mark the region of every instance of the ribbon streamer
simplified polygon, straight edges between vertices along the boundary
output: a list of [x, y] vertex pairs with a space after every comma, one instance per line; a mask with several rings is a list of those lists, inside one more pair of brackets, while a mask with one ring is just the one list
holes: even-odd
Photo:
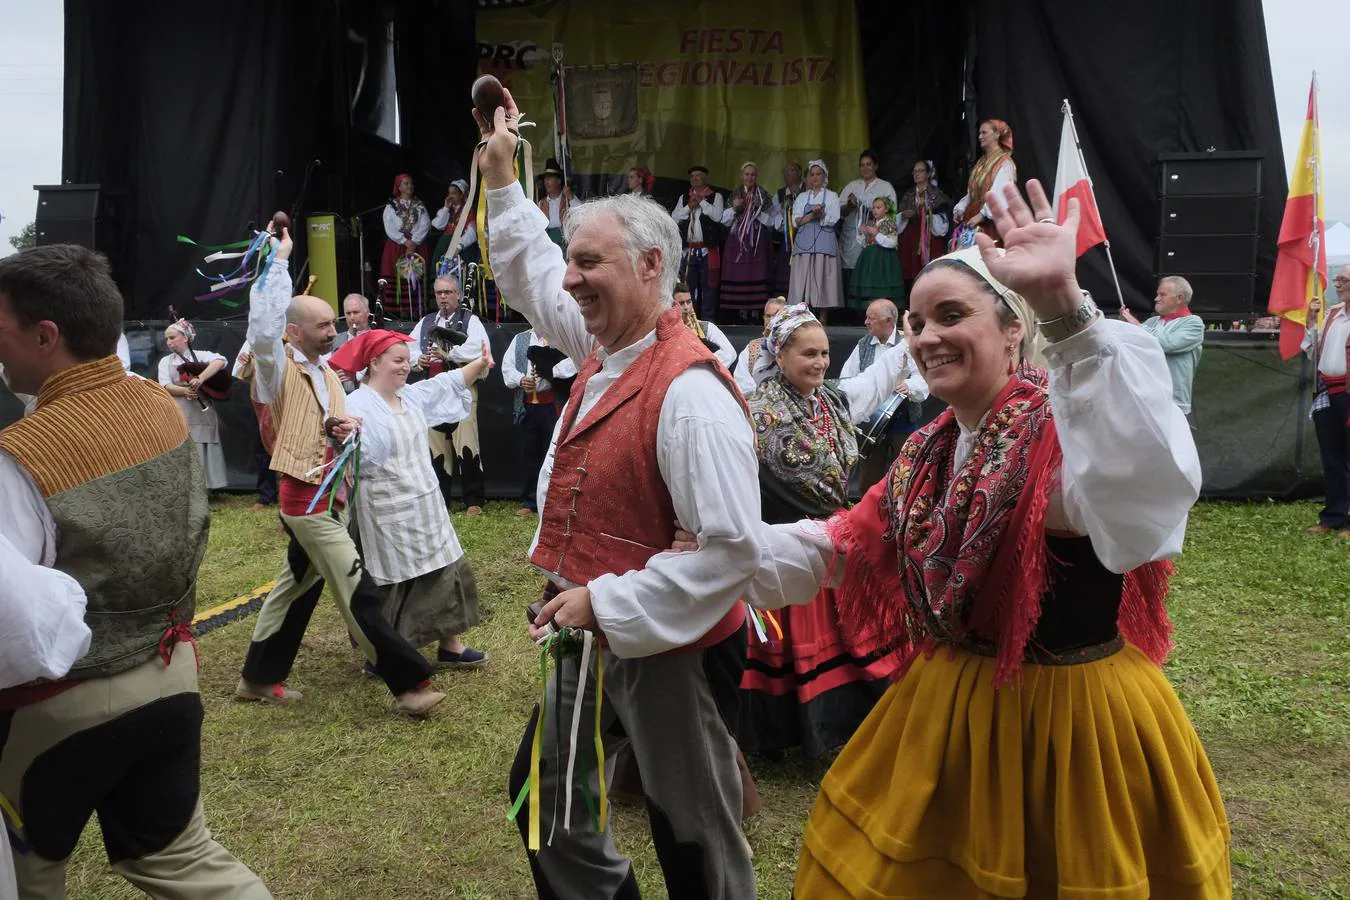
[[[584, 697], [593, 642], [593, 635], [588, 631], [582, 631], [583, 645], [576, 694], [577, 700], [574, 704], [569, 743], [569, 752], [566, 773], [566, 782], [564, 812], [565, 830], [570, 831], [570, 821], [573, 797], [573, 778], [577, 752], [578, 738]], [[599, 716], [599, 708], [596, 712], [597, 721]]]

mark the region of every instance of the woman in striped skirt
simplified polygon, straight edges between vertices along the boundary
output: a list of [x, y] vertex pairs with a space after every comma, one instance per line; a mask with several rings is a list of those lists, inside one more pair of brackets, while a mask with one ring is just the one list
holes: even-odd
[[383, 612], [392, 624], [414, 647], [438, 643], [437, 663], [440, 668], [474, 667], [486, 662], [486, 655], [465, 645], [458, 635], [479, 622], [478, 594], [474, 576], [455, 533], [432, 466], [427, 436], [428, 427], [467, 419], [473, 402], [469, 386], [486, 375], [493, 364], [486, 343], [480, 359], [415, 384], [406, 384], [410, 369], [409, 336], [390, 331], [373, 329], [344, 344], [330, 359], [330, 365], [347, 373], [367, 372], [364, 384], [347, 398], [348, 413], [361, 418], [359, 475], [353, 515], [365, 570], [383, 595]]

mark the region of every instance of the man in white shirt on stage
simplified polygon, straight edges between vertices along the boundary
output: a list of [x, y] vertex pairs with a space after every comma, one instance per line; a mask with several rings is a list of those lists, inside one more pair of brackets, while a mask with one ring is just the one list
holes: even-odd
[[[454, 367], [472, 362], [480, 356], [482, 345], [490, 342], [484, 325], [468, 306], [462, 305], [460, 281], [453, 274], [436, 277], [434, 288], [437, 312], [426, 315], [414, 328], [411, 335], [415, 349], [416, 369], [431, 377], [446, 370], [447, 362]], [[452, 478], [460, 478], [466, 511], [469, 516], [481, 516], [485, 492], [477, 416], [479, 388], [476, 383], [470, 389], [473, 396], [473, 408], [470, 416], [456, 425], [447, 438], [441, 426], [433, 427], [428, 436], [433, 456], [437, 459], [437, 473], [447, 506], [451, 505]], [[468, 335], [466, 341], [451, 348], [443, 360], [435, 340], [434, 330], [438, 327]]]
[[[841, 381], [862, 374], [878, 359], [887, 353], [899, 351], [909, 356], [905, 364], [904, 379], [897, 387], [896, 392], [905, 395], [908, 401], [897, 409], [890, 421], [890, 427], [881, 443], [869, 451], [859, 468], [860, 490], [863, 494], [885, 475], [908, 435], [915, 430], [919, 407], [929, 394], [928, 386], [919, 373], [899, 325], [897, 306], [888, 299], [877, 299], [868, 305], [864, 322], [869, 334], [861, 338], [845, 362], [840, 373]], [[865, 433], [874, 422], [870, 420], [859, 429]]]
[[337, 335], [333, 345], [334, 351], [349, 340], [370, 329], [371, 325], [371, 314], [369, 302], [365, 296], [359, 293], [351, 293], [343, 299], [343, 316], [346, 323], [347, 329]]
[[722, 196], [707, 185], [708, 168], [697, 164], [689, 169], [690, 188], [680, 199], [671, 215], [679, 227], [685, 246], [680, 265], [679, 278], [690, 285], [700, 316], [706, 319], [713, 318], [717, 310], [718, 278], [720, 271], [720, 247], [726, 234], [721, 222], [724, 207]]
[[[1309, 533], [1320, 534], [1336, 531], [1339, 537], [1350, 540], [1350, 395], [1347, 391], [1347, 358], [1350, 354], [1350, 265], [1337, 271], [1334, 282], [1339, 303], [1328, 310], [1320, 332], [1316, 327], [1308, 327], [1302, 349], [1311, 356], [1316, 352], [1317, 373], [1311, 414], [1319, 443], [1324, 474], [1324, 505], [1317, 524], [1308, 529]], [[1316, 308], [1309, 313], [1309, 322], [1316, 322]]]
[[[548, 600], [530, 632], [537, 640], [553, 625], [602, 635], [604, 697], [598, 713], [582, 711], [590, 729], [597, 713], [609, 754], [630, 742], [644, 781], [654, 842], [670, 896], [733, 900], [755, 896], [754, 872], [741, 828], [742, 788], [731, 731], [745, 651], [744, 593], [759, 562], [758, 464], [748, 412], [727, 372], [681, 321], [673, 302], [680, 239], [669, 215], [648, 199], [626, 194], [572, 205], [566, 227], [569, 258], [565, 265], [546, 233], [546, 220], [515, 182], [512, 166], [517, 139], [505, 124], [519, 119], [509, 92], [479, 160], [487, 191], [493, 269], [503, 292], [541, 335], [581, 365], [540, 477], [540, 522], [530, 559], [549, 578]], [[543, 742], [541, 777], [529, 786], [541, 796], [540, 818], [517, 817], [540, 897], [627, 900], [640, 897], [633, 870], [606, 833], [594, 830], [584, 804], [572, 804], [570, 826], [553, 829], [566, 764], [551, 739]], [[543, 722], [532, 717], [510, 777], [511, 792], [517, 796], [528, 778], [535, 727], [551, 736], [556, 717], [570, 721], [581, 668], [575, 659], [562, 666], [561, 705], [549, 704]], [[676, 518], [698, 536], [698, 549], [687, 554], [670, 552]], [[529, 836], [552, 835], [545, 845]]]
[[683, 282], [677, 282], [674, 289], [674, 300], [684, 322], [692, 329], [697, 325], [696, 333], [701, 332], [700, 336], [706, 340], [717, 357], [730, 372], [735, 363], [737, 355], [734, 346], [729, 339], [713, 321], [699, 318], [689, 286]]

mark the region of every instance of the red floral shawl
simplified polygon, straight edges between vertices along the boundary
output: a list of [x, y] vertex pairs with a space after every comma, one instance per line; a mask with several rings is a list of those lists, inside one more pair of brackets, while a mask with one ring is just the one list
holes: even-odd
[[[844, 581], [839, 592], [840, 620], [899, 649], [905, 669], [918, 652], [933, 652], [938, 643], [956, 644], [971, 639], [997, 646], [996, 687], [1019, 672], [1028, 641], [1038, 621], [1049, 574], [1044, 522], [1051, 494], [1057, 489], [1062, 458], [1042, 369], [1023, 367], [995, 401], [960, 472], [951, 471], [959, 429], [950, 409], [909, 438], [887, 477], [871, 489], [857, 506], [832, 518], [829, 526], [836, 546], [846, 553]], [[1172, 564], [1156, 561], [1126, 573], [1118, 623], [1122, 635], [1160, 665], [1170, 648], [1171, 625], [1163, 606]]]

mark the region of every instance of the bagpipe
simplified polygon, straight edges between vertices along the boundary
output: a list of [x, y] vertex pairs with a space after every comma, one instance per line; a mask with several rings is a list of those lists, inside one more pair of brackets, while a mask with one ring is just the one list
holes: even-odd
[[682, 313], [682, 318], [685, 325], [692, 331], [693, 331], [707, 349], [715, 355], [719, 351], [720, 346], [714, 342], [708, 339], [701, 323], [698, 318], [697, 311], [691, 307], [686, 311]]
[[[198, 400], [200, 407], [204, 410], [208, 408], [207, 399], [223, 402], [228, 399], [232, 388], [233, 380], [227, 366], [219, 370], [198, 386]], [[195, 331], [176, 312], [172, 305], [168, 309], [171, 322], [180, 323], [192, 333], [188, 336], [188, 352], [192, 355], [192, 359], [186, 359], [177, 366], [178, 380], [181, 385], [186, 385], [199, 376], [209, 367], [210, 363], [197, 360], [192, 348], [192, 341], [195, 337]]]
[[[465, 344], [469, 340], [466, 332], [440, 325], [435, 325], [430, 329], [430, 333], [424, 340], [425, 352], [428, 352], [438, 360], [428, 369], [428, 376], [433, 377], [440, 372], [458, 368], [462, 365], [451, 358], [451, 353], [455, 347]], [[458, 423], [441, 423], [431, 428], [449, 437], [455, 430]]]
[[557, 401], [564, 402], [570, 397], [570, 392], [576, 376], [564, 378], [555, 377], [554, 368], [567, 357], [562, 351], [552, 346], [532, 345], [527, 348], [526, 354], [530, 367], [530, 374], [549, 381], [554, 391]]

